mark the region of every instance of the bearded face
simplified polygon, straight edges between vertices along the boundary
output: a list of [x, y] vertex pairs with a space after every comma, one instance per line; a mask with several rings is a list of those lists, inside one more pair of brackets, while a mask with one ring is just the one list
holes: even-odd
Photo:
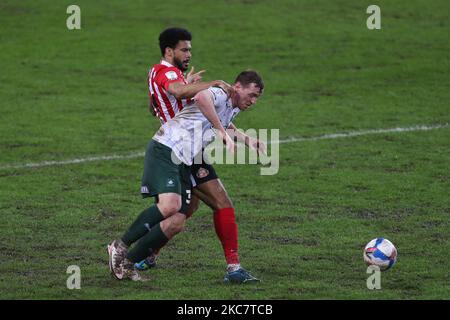
[[177, 45], [173, 51], [174, 52], [173, 61], [175, 66], [184, 72], [188, 69], [191, 57], [191, 45], [190, 41], [185, 40], [187, 41], [179, 41]]

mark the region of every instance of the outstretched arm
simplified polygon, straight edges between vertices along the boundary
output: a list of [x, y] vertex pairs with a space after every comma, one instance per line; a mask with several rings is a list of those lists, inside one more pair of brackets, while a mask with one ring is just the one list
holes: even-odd
[[191, 98], [201, 91], [207, 89], [212, 86], [217, 86], [221, 87], [230, 95], [233, 89], [229, 84], [221, 80], [216, 80], [208, 82], [198, 82], [187, 84], [180, 82], [175, 82], [168, 84], [167, 91], [173, 95], [178, 99], [182, 99]]
[[238, 130], [234, 124], [230, 122], [229, 129], [232, 129], [234, 133], [234, 137], [235, 141], [243, 142], [247, 147], [259, 153], [262, 152], [263, 154], [267, 154], [267, 148], [265, 144], [261, 141], [246, 134]]

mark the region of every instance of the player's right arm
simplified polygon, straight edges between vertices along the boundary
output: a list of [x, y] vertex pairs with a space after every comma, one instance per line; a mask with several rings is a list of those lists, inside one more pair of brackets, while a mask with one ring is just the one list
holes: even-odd
[[230, 151], [234, 152], [235, 147], [235, 143], [227, 133], [224, 128], [215, 109], [211, 92], [207, 90], [203, 90], [196, 94], [194, 98], [198, 107], [202, 113], [206, 118], [213, 126], [216, 131], [220, 136], [222, 138], [223, 142]]
[[208, 82], [195, 81], [191, 83], [185, 84], [183, 75], [179, 69], [175, 67], [170, 67], [162, 70], [158, 73], [154, 80], [158, 86], [163, 88], [177, 99], [188, 99], [193, 97], [199, 92], [208, 88], [212, 86], [217, 86], [222, 87], [230, 96], [234, 90], [232, 86], [225, 82], [221, 80], [216, 80]]
[[167, 87], [167, 91], [173, 95], [178, 99], [184, 99], [191, 98], [201, 91], [213, 86], [217, 86], [222, 88], [230, 95], [233, 89], [229, 84], [221, 80], [215, 80], [208, 82], [198, 82], [189, 84], [185, 84], [182, 82], [174, 82], [170, 83]]

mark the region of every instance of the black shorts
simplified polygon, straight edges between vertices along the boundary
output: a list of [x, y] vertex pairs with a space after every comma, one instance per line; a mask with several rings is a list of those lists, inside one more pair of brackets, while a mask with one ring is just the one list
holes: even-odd
[[194, 188], [199, 185], [203, 183], [207, 182], [211, 180], [218, 179], [218, 177], [214, 168], [212, 165], [207, 163], [203, 161], [203, 163], [199, 164], [195, 164], [195, 163], [191, 165], [191, 178], [192, 188]]

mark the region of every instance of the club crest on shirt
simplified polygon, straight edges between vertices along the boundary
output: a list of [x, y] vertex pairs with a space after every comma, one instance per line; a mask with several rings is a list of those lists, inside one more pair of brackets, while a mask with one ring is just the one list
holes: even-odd
[[167, 181], [167, 182], [166, 186], [169, 187], [174, 187], [175, 185], [175, 181], [173, 179], [169, 178]]
[[176, 80], [178, 77], [176, 72], [174, 71], [168, 71], [170, 72], [166, 72], [165, 75], [169, 80]]
[[199, 168], [196, 174], [197, 178], [201, 179], [204, 178], [209, 175], [209, 171], [207, 169], [203, 168]]

